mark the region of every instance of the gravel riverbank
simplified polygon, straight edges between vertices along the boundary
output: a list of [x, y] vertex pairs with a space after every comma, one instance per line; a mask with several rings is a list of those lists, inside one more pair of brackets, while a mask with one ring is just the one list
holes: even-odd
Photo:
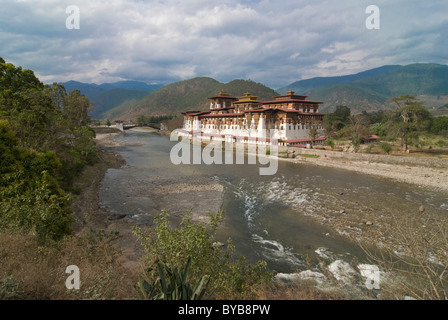
[[[408, 163], [405, 161], [393, 163], [389, 160], [396, 158], [395, 156], [386, 156], [376, 157], [365, 154], [357, 159], [353, 154], [333, 153], [333, 157], [331, 151], [303, 150], [297, 150], [295, 158], [289, 158], [279, 157], [280, 160], [289, 161], [296, 163], [305, 163], [319, 166], [332, 167], [380, 177], [406, 183], [412, 184], [419, 188], [430, 188], [437, 191], [448, 192], [448, 159], [438, 159], [437, 166], [426, 163], [424, 158], [412, 158], [408, 157]], [[309, 154], [317, 157], [308, 157]]]

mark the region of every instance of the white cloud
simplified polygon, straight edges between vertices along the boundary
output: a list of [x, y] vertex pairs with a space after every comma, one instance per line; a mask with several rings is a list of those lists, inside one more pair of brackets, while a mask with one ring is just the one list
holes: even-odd
[[289, 58], [289, 59], [294, 60], [300, 56], [300, 52], [296, 52], [292, 54]]
[[77, 0], [76, 4], [80, 9], [80, 30], [66, 30], [65, 25], [65, 7], [74, 4], [71, 0], [12, 1], [3, 0], [0, 15], [0, 43], [7, 44], [0, 48], [0, 55], [6, 60], [36, 71], [43, 81], [64, 81], [72, 79], [89, 82], [102, 82], [126, 79], [133, 79], [151, 82], [170, 82], [198, 76], [211, 76], [220, 81], [229, 81], [236, 78], [250, 78], [275, 88], [283, 86], [302, 78], [347, 74], [386, 64], [403, 64], [422, 61], [444, 63], [448, 60], [441, 52], [446, 53], [447, 23], [444, 15], [448, 6], [443, 0], [411, 4], [404, 0], [389, 2], [379, 1], [377, 4], [381, 11], [381, 30], [369, 30], [365, 29], [365, 8], [371, 3], [363, 0], [309, 2], [302, 0], [263, 1], [249, 0], [244, 1], [230, 0], [213, 1], [207, 0], [155, 0], [151, 1], [127, 0]]

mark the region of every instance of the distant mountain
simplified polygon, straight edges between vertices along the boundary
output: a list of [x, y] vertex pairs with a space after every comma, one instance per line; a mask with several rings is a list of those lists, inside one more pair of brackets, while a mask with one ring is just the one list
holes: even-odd
[[129, 90], [118, 88], [114, 89], [106, 90], [93, 95], [89, 98], [94, 105], [94, 110], [90, 113], [91, 118], [96, 119], [103, 119], [106, 112], [115, 107], [121, 105], [125, 103], [129, 103], [137, 101], [149, 94], [149, 92], [145, 91]]
[[380, 75], [400, 67], [399, 65], [388, 65], [377, 68], [372, 69], [358, 73], [350, 75], [329, 77], [318, 77], [304, 80], [300, 80], [293, 83], [285, 87], [278, 89], [280, 93], [284, 94], [291, 89], [297, 93], [306, 93], [312, 90], [338, 83], [349, 83], [366, 78]]
[[151, 92], [156, 90], [160, 88], [162, 85], [158, 84], [147, 84], [143, 82], [137, 81], [133, 81], [127, 80], [129, 81], [122, 81], [111, 83], [106, 83], [99, 85], [99, 87], [107, 90], [114, 89], [118, 89], [116, 88], [123, 89], [137, 91], [144, 91]]
[[362, 86], [391, 97], [407, 94], [416, 95], [448, 95], [448, 66], [446, 65], [423, 63], [413, 64], [397, 68], [381, 75], [358, 80], [356, 83]]
[[309, 79], [295, 82], [279, 91], [292, 89], [298, 93], [308, 95], [309, 99], [318, 100], [324, 102], [320, 110], [324, 112], [330, 112], [338, 105], [345, 105], [351, 108], [354, 113], [365, 111], [370, 112], [392, 108], [394, 106], [389, 102], [391, 98], [406, 94], [417, 95], [424, 103], [429, 102], [433, 105], [436, 100], [444, 101], [440, 96], [448, 96], [448, 65], [423, 63], [402, 66], [386, 66], [347, 76]]
[[91, 113], [90, 116], [95, 119], [102, 119], [104, 118], [103, 114], [109, 110], [125, 103], [131, 103], [139, 100], [153, 91], [158, 89], [163, 85], [151, 85], [137, 81], [122, 81], [111, 83], [98, 84], [86, 83], [75, 81], [62, 82], [67, 92], [77, 89], [88, 98], [94, 105], [94, 109]]
[[73, 89], [78, 89], [96, 105], [91, 115], [94, 119], [112, 119], [133, 120], [140, 114], [152, 115], [179, 114], [184, 111], [191, 110], [207, 110], [209, 102], [207, 98], [217, 93], [222, 89], [235, 96], [242, 96], [245, 92], [249, 92], [263, 100], [270, 100], [276, 95], [292, 90], [299, 94], [306, 94], [310, 100], [322, 101], [320, 112], [332, 112], [337, 105], [345, 105], [351, 108], [353, 113], [365, 111], [369, 112], [388, 109], [394, 107], [388, 100], [394, 97], [406, 94], [417, 95], [427, 107], [436, 110], [448, 101], [448, 65], [424, 63], [403, 66], [390, 65], [377, 68], [351, 75], [332, 77], [321, 77], [298, 81], [276, 91], [260, 83], [248, 80], [237, 79], [227, 83], [223, 83], [208, 77], [200, 77], [172, 83], [164, 86], [156, 85], [150, 85], [136, 81], [125, 81], [98, 85], [71, 81], [64, 83], [67, 93]]
[[309, 93], [308, 99], [322, 101], [323, 103], [320, 107], [320, 112], [330, 112], [334, 110], [336, 106], [341, 105], [349, 107], [353, 110], [353, 113], [364, 111], [372, 112], [391, 108], [392, 104], [388, 101], [390, 98], [377, 92], [363, 87], [353, 83], [338, 83], [313, 90]]
[[86, 83], [70, 80], [62, 83], [65, 87], [68, 92], [74, 89], [78, 89], [82, 92], [83, 89], [87, 94], [95, 93], [108, 90], [117, 89], [122, 89], [136, 91], [143, 91], [150, 92], [158, 89], [163, 85], [157, 84], [153, 85], [138, 81], [134, 81], [130, 80], [126, 81], [121, 81], [110, 83], [97, 84], [93, 83]]
[[214, 79], [207, 77], [198, 77], [193, 79], [176, 82], [169, 84], [149, 94], [141, 100], [131, 103], [125, 103], [109, 111], [104, 114], [105, 118], [127, 120], [135, 120], [136, 117], [141, 114], [162, 115], [167, 114], [174, 114], [179, 115], [181, 112], [191, 110], [207, 110], [209, 103], [208, 97], [212, 96], [223, 90], [234, 96], [243, 96], [246, 91], [264, 100], [271, 100], [273, 96], [278, 95], [276, 91], [260, 83], [248, 80], [234, 80], [228, 83], [222, 83]]

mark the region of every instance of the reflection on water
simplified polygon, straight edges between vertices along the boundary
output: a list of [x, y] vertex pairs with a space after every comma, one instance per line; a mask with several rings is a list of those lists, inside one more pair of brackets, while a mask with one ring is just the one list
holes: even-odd
[[310, 265], [317, 266], [322, 259], [338, 270], [342, 267], [348, 268], [346, 263], [362, 259], [362, 252], [357, 245], [340, 236], [323, 223], [317, 223], [311, 218], [321, 213], [336, 212], [342, 209], [360, 214], [364, 212], [374, 211], [380, 216], [412, 210], [423, 204], [432, 210], [448, 213], [448, 199], [446, 194], [421, 190], [413, 186], [337, 169], [285, 162], [280, 161], [277, 174], [270, 176], [259, 176], [259, 165], [173, 165], [170, 161], [169, 154], [172, 147], [177, 142], [172, 142], [166, 137], [151, 133], [127, 132], [126, 135], [117, 138], [125, 147], [115, 149], [123, 155], [128, 165], [118, 170], [109, 170], [102, 183], [100, 190], [100, 199], [104, 206], [121, 214], [156, 213], [155, 205], [150, 199], [143, 196], [142, 190], [149, 188], [156, 180], [171, 179], [181, 180], [190, 177], [211, 177], [225, 186], [224, 207], [227, 221], [219, 236], [223, 240], [230, 237], [237, 248], [238, 252], [244, 254], [252, 262], [262, 259], [266, 260], [270, 268], [282, 272], [293, 272], [298, 269], [305, 270]]

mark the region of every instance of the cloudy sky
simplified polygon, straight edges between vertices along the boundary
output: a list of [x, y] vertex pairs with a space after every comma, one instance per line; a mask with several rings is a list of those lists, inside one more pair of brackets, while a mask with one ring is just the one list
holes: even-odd
[[[137, 80], [149, 83], [167, 83], [205, 75], [223, 82], [239, 79], [251, 79], [276, 89], [295, 81], [319, 76], [334, 76], [354, 73], [388, 64], [407, 64], [421, 62], [448, 64], [448, 2], [444, 0], [419, 1], [397, 0], [304, 1], [298, 0], [102, 0], [0, 0], [0, 56], [17, 66], [34, 70], [40, 80], [46, 83], [73, 80], [92, 83], [100, 83], [124, 80]], [[379, 29], [367, 29], [366, 22], [372, 13], [366, 13], [366, 8], [373, 4], [379, 8]], [[73, 11], [65, 12], [71, 4], [79, 8], [79, 29], [68, 29], [65, 23], [74, 24]]]

